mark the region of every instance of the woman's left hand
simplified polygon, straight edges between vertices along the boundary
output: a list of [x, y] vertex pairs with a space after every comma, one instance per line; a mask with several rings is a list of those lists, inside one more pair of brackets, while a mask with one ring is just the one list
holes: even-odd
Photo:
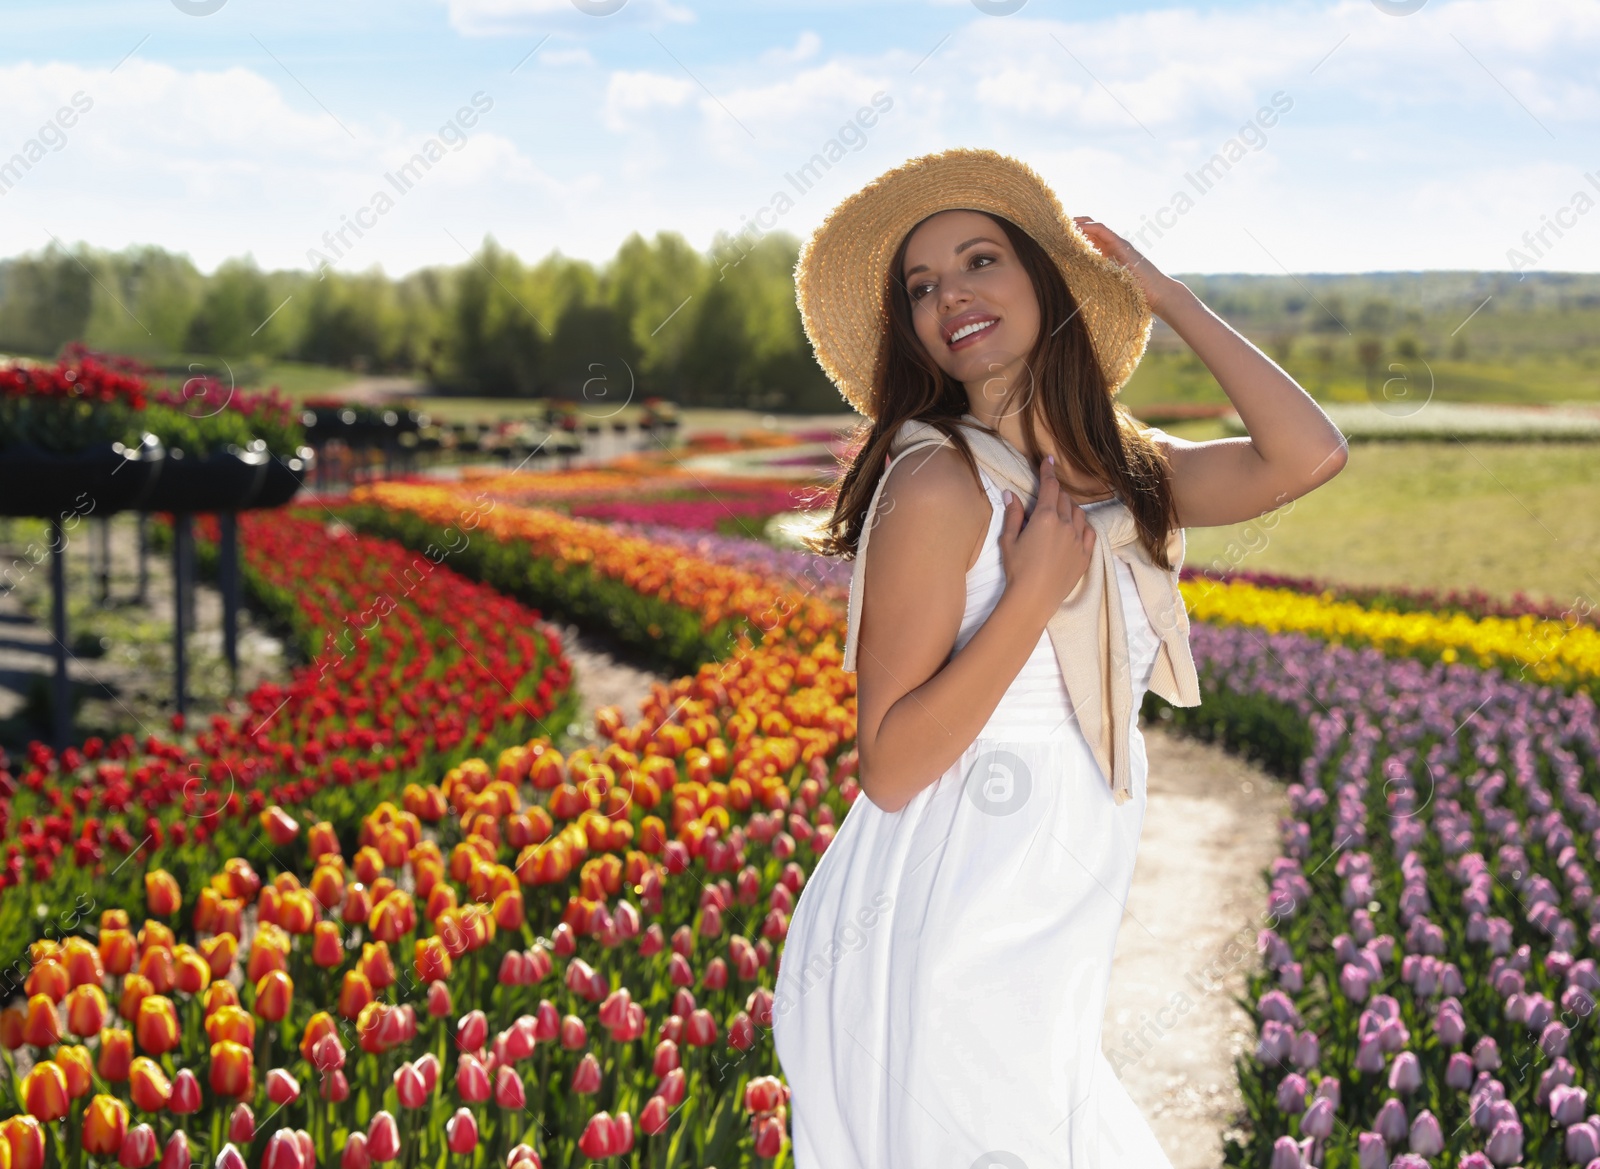
[[1163, 274], [1127, 241], [1103, 224], [1087, 216], [1074, 216], [1074, 222], [1100, 254], [1109, 258], [1127, 269], [1141, 288], [1152, 312], [1159, 316], [1166, 296], [1179, 282]]

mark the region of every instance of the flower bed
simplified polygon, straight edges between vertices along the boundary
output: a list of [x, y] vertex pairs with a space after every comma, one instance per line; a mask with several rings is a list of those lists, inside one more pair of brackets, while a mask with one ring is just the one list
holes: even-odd
[[289, 684], [265, 683], [247, 696], [245, 714], [212, 719], [179, 739], [123, 737], [57, 753], [37, 743], [9, 768], [0, 760], [0, 835], [5, 841], [5, 862], [0, 874], [0, 967], [8, 971], [30, 940], [53, 928], [55, 919], [36, 915], [34, 907], [126, 907], [140, 899], [140, 864], [162, 864], [198, 885], [218, 853], [267, 860], [267, 845], [247, 824], [269, 801], [305, 808], [350, 832], [373, 799], [477, 751], [521, 740], [550, 721], [564, 728], [571, 713], [570, 668], [556, 634], [529, 608], [388, 541], [351, 534], [331, 535], [322, 510], [241, 514], [245, 585], [267, 608], [291, 624], [310, 664], [297, 668]]

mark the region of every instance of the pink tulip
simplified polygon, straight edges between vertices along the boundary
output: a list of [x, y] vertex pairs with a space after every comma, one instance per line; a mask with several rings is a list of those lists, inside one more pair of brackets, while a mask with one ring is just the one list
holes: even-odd
[[401, 1063], [394, 1073], [393, 1078], [400, 1107], [408, 1109], [421, 1109], [427, 1102], [427, 1089], [422, 1077], [412, 1062]]
[[667, 1101], [659, 1093], [650, 1098], [641, 1112], [640, 1121], [640, 1130], [650, 1136], [658, 1135], [666, 1130], [671, 1114], [671, 1109]]
[[452, 1004], [450, 992], [447, 984], [440, 980], [435, 980], [429, 984], [427, 999], [427, 1010], [430, 1017], [439, 1018], [448, 1016], [452, 1010]]
[[187, 1115], [198, 1111], [202, 1105], [202, 1096], [197, 1078], [190, 1069], [182, 1069], [171, 1080], [171, 1092], [168, 1104], [169, 1110], [178, 1115]]
[[458, 1059], [458, 1069], [456, 1077], [457, 1091], [463, 1101], [469, 1103], [481, 1103], [489, 1098], [491, 1089], [487, 1074], [482, 1063], [472, 1054], [463, 1053]]
[[266, 1090], [269, 1101], [280, 1106], [291, 1104], [299, 1098], [301, 1092], [300, 1085], [289, 1072], [281, 1068], [274, 1068], [268, 1072], [266, 1079]]
[[245, 1160], [231, 1142], [224, 1145], [218, 1154], [215, 1161], [215, 1169], [248, 1169]]
[[340, 1160], [341, 1169], [370, 1169], [371, 1159], [368, 1150], [368, 1143], [366, 1135], [360, 1132], [355, 1132], [348, 1135]]
[[148, 1123], [142, 1123], [128, 1129], [124, 1135], [119, 1152], [118, 1163], [126, 1169], [144, 1169], [156, 1160], [160, 1150], [154, 1130]]
[[414, 1062], [417, 1073], [421, 1076], [426, 1094], [433, 1095], [440, 1073], [440, 1064], [438, 1058], [431, 1052], [426, 1052]]
[[241, 1101], [232, 1111], [227, 1131], [228, 1141], [249, 1144], [255, 1137], [255, 1124], [252, 1110], [249, 1105]]
[[303, 1169], [302, 1152], [298, 1141], [292, 1131], [287, 1129], [280, 1129], [272, 1134], [268, 1142], [261, 1169]]
[[488, 1026], [486, 1016], [482, 1010], [473, 1010], [458, 1021], [456, 1036], [456, 1044], [459, 1050], [467, 1052], [476, 1052], [484, 1047], [488, 1034]]

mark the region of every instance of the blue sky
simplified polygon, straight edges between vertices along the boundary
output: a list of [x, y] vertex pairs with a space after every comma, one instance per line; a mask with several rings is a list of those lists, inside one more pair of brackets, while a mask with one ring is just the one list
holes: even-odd
[[[685, 0], [199, 0], [8, 0], [0, 12], [0, 167], [21, 152], [28, 165], [0, 171], [0, 256], [36, 250], [54, 238], [112, 248], [148, 242], [187, 252], [204, 269], [248, 252], [266, 267], [312, 267], [325, 235], [357, 216], [374, 225], [334, 260], [342, 271], [378, 264], [391, 274], [461, 259], [488, 235], [527, 258], [559, 252], [602, 261], [633, 231], [678, 230], [700, 249], [769, 207], [789, 175], [836, 139], [847, 149], [788, 210], [763, 221], [803, 237], [845, 195], [906, 158], [955, 145], [991, 147], [1026, 160], [1053, 184], [1070, 214], [1091, 214], [1132, 239], [1164, 270], [1182, 273], [1514, 268], [1579, 271], [1600, 271], [1600, 178], [1600, 5], [1591, 0], [1363, 0], [1175, 6], [1152, 1], [920, 0], [742, 4]], [[384, 179], [443, 130], [451, 140], [408, 188]], [[867, 128], [851, 121], [877, 94], [880, 111]], [[1186, 180], [1220, 151], [1214, 182]], [[382, 215], [368, 210], [379, 190], [392, 196]]]

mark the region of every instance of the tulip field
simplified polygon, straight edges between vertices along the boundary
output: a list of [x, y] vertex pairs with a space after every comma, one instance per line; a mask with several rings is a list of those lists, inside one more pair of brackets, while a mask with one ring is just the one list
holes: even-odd
[[[719, 531], [711, 516], [747, 517], [798, 505], [790, 486], [703, 479], [642, 460], [626, 468], [367, 484], [342, 497], [241, 518], [253, 599], [292, 629], [311, 664], [249, 696], [249, 715], [55, 753], [39, 744], [0, 771], [0, 945], [12, 985], [0, 1026], [10, 1091], [0, 1103], [0, 1169], [101, 1165], [267, 1169], [430, 1167], [724, 1169], [788, 1163], [790, 1100], [771, 1045], [775, 975], [794, 902], [854, 798], [854, 676], [840, 668], [847, 567]], [[1255, 1169], [1600, 1166], [1600, 1043], [1593, 1028], [1600, 941], [1600, 628], [1586, 607], [1363, 591], [1335, 583], [1184, 571], [1203, 705], [1176, 709], [1150, 696], [1143, 717], [1248, 753], [1290, 785], [1247, 997], [1257, 1043], [1236, 1067], [1246, 1108], [1226, 1163]], [[573, 744], [572, 670], [545, 613], [602, 630], [675, 675], [634, 712], [595, 710], [596, 744]]]

